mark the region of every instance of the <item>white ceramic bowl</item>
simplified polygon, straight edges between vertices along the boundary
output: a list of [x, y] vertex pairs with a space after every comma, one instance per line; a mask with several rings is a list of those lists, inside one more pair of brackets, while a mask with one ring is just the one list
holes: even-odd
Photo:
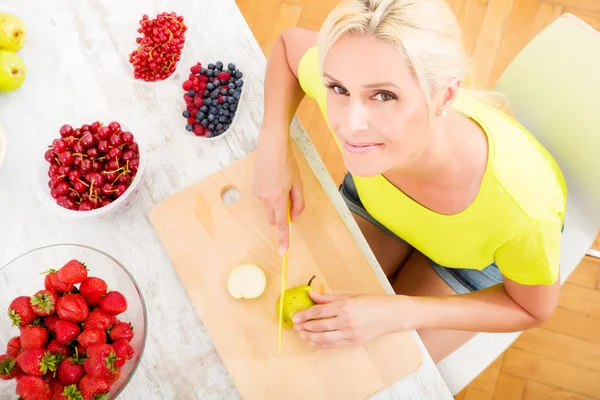
[[[37, 153], [39, 158], [34, 165], [33, 178], [33, 189], [40, 201], [51, 211], [55, 214], [62, 217], [74, 219], [95, 218], [100, 218], [104, 219], [113, 217], [124, 211], [134, 200], [135, 196], [139, 191], [139, 186], [144, 177], [146, 162], [145, 146], [139, 139], [135, 132], [131, 132], [134, 136], [134, 140], [138, 144], [140, 161], [136, 175], [125, 193], [116, 200], [106, 206], [88, 211], [70, 210], [58, 205], [55, 199], [51, 196], [48, 184], [49, 178], [48, 173], [49, 163], [44, 159], [44, 154], [53, 139], [59, 137], [58, 133], [53, 138], [49, 143], [44, 143]], [[71, 126], [80, 126], [85, 123], [90, 123], [94, 120], [90, 120], [86, 122], [74, 123]], [[128, 131], [127, 126], [120, 122], [122, 131]], [[100, 120], [106, 124], [111, 122]], [[59, 132], [59, 127], [53, 131]]]
[[[184, 130], [193, 137], [203, 141], [214, 141], [221, 140], [230, 134], [238, 120], [239, 120], [240, 110], [243, 105], [243, 100], [244, 100], [247, 87], [245, 70], [241, 64], [235, 61], [223, 59], [216, 59], [212, 60], [199, 60], [203, 68], [205, 68], [211, 63], [215, 63], [219, 61], [223, 62], [225, 69], [230, 62], [236, 65], [236, 69], [243, 73], [242, 80], [244, 81], [239, 99], [237, 105], [237, 109], [234, 117], [229, 127], [225, 132], [218, 136], [211, 137], [201, 136], [197, 136], [192, 132], [185, 130], [187, 123], [184, 117], [180, 113], [180, 117], [182, 121], [182, 125]], [[182, 94], [180, 102], [181, 102], [183, 109], [182, 114], [185, 110], [185, 103], [183, 99], [183, 94], [185, 93], [182, 88], [183, 83], [188, 79], [190, 68], [198, 62], [198, 61], [194, 61], [191, 65], [187, 65], [183, 68], [189, 73], [184, 77], [180, 78], [179, 87]]]
[[[189, 47], [190, 31], [189, 14], [183, 10], [169, 5], [160, 6], [155, 4], [151, 7], [140, 2], [131, 2], [131, 5], [126, 2], [123, 5], [123, 12], [118, 15], [112, 16], [107, 20], [108, 27], [116, 37], [127, 38], [118, 42], [118, 60], [117, 64], [119, 68], [114, 71], [120, 78], [142, 85], [156, 85], [167, 84], [179, 78], [187, 48]], [[142, 35], [136, 31], [140, 27], [139, 22], [145, 13], [151, 19], [155, 18], [158, 14], [163, 12], [174, 12], [179, 16], [183, 16], [187, 29], [184, 35], [185, 41], [175, 70], [170, 76], [163, 80], [153, 81], [148, 82], [141, 79], [135, 79], [133, 66], [129, 62], [129, 55], [139, 46], [136, 42], [136, 38]]]

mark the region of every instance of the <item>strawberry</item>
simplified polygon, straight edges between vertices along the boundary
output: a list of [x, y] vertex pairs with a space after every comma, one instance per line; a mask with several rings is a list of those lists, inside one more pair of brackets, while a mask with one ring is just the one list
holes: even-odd
[[62, 282], [58, 279], [57, 270], [52, 269], [47, 272], [44, 284], [46, 290], [53, 291], [57, 293], [67, 293], [72, 291], [76, 287], [72, 284], [69, 284]]
[[117, 315], [127, 310], [127, 302], [125, 296], [121, 293], [117, 291], [111, 291], [104, 296], [100, 302], [100, 309], [107, 314], [112, 315]]
[[64, 392], [65, 386], [58, 379], [53, 379], [49, 384], [49, 385], [51, 392], [51, 400], [64, 400], [60, 397], [63, 390]]
[[72, 355], [73, 351], [71, 347], [64, 344], [59, 343], [57, 339], [54, 339], [50, 341], [50, 343], [46, 346], [46, 350], [50, 352], [55, 355], [58, 355], [64, 358], [68, 357]]
[[20, 337], [17, 336], [12, 338], [8, 341], [7, 348], [7, 354], [11, 356], [16, 358], [21, 351], [21, 346]]
[[26, 326], [21, 326], [20, 331], [20, 341], [22, 350], [37, 348], [44, 349], [48, 341], [49, 337], [49, 333], [44, 327], [33, 325], [28, 325]]
[[119, 379], [121, 373], [121, 369], [117, 369], [115, 373], [111, 373], [108, 378], [107, 378], [111, 386], [112, 385]]
[[65, 345], [68, 344], [78, 336], [81, 331], [80, 326], [72, 322], [64, 320], [60, 320], [56, 322], [55, 327], [56, 340], [61, 344]]
[[60, 381], [62, 383], [65, 385], [78, 384], [86, 373], [84, 366], [84, 358], [77, 353], [73, 356], [63, 360], [60, 364], [58, 368], [57, 374]]
[[47, 327], [47, 328], [50, 332], [55, 333], [55, 324], [60, 318], [55, 314], [51, 315], [50, 315], [44, 319], [44, 323]]
[[60, 281], [69, 284], [74, 284], [81, 283], [87, 278], [88, 272], [87, 268], [84, 264], [77, 260], [71, 260], [58, 270], [57, 276]]
[[16, 358], [12, 357], [7, 354], [3, 354], [5, 355], [0, 355], [0, 379], [5, 380], [10, 380], [22, 376], [23, 374], [19, 366], [18, 366]]
[[30, 300], [30, 296], [19, 296], [12, 301], [9, 306], [8, 313], [9, 316], [12, 321], [12, 325], [18, 327], [28, 325], [32, 323], [37, 316], [31, 306]]
[[99, 305], [103, 295], [107, 294], [108, 287], [105, 281], [99, 278], [95, 277], [89, 277], [84, 281], [82, 282], [79, 288], [80, 293], [86, 300], [90, 306], [95, 306]]
[[101, 378], [96, 378], [89, 375], [85, 375], [81, 380], [78, 387], [82, 394], [84, 400], [92, 400], [96, 398], [96, 396], [104, 394], [109, 392], [110, 388], [110, 383], [107, 379]]
[[110, 339], [114, 341], [118, 341], [120, 339], [125, 339], [130, 342], [134, 336], [133, 327], [130, 323], [119, 322], [110, 329], [109, 332]]
[[115, 362], [115, 366], [121, 367], [125, 364], [127, 360], [131, 359], [135, 352], [127, 340], [121, 339], [111, 344], [111, 345], [115, 351], [115, 353], [118, 358]]
[[56, 371], [57, 367], [57, 357], [49, 352], [39, 348], [24, 350], [17, 358], [17, 362], [22, 371], [26, 374], [30, 375], [43, 376], [50, 371]]
[[39, 316], [47, 316], [54, 313], [56, 310], [56, 305], [59, 299], [59, 297], [56, 292], [47, 290], [40, 290], [34, 295], [30, 299], [32, 308], [35, 314]]
[[76, 322], [74, 323], [83, 322], [88, 317], [89, 311], [89, 307], [84, 297], [79, 294], [66, 294], [60, 298], [57, 305], [57, 313], [59, 318], [71, 322]]
[[49, 384], [41, 378], [37, 376], [23, 376], [17, 381], [16, 390], [16, 394], [22, 398], [26, 400], [51, 400], [51, 390]]
[[51, 400], [80, 400], [84, 397], [82, 397], [82, 393], [80, 392], [75, 384], [71, 384], [73, 385], [66, 386], [54, 399]]
[[84, 329], [98, 329], [106, 331], [116, 324], [117, 320], [116, 316], [109, 315], [103, 312], [100, 308], [95, 308], [97, 309], [92, 310], [87, 318], [84, 323]]
[[88, 348], [94, 345], [106, 343], [106, 333], [104, 330], [96, 329], [85, 329], [78, 337], [78, 341], [83, 347]]
[[87, 374], [93, 377], [100, 378], [106, 378], [110, 373], [114, 373], [116, 370], [115, 361], [117, 360], [117, 356], [113, 347], [108, 344], [99, 344], [91, 346], [87, 350], [88, 357], [84, 363], [84, 367]]

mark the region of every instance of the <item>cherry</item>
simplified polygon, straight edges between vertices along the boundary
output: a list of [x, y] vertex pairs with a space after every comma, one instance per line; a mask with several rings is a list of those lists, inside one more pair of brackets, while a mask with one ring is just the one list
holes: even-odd
[[81, 139], [80, 142], [84, 147], [90, 147], [95, 144], [93, 134], [89, 133], [84, 134]]
[[121, 127], [119, 123], [115, 121], [114, 121], [110, 123], [108, 127], [109, 127], [110, 133], [114, 134], [115, 133], [119, 132], [121, 129]]
[[73, 161], [72, 166], [75, 168], [80, 168], [82, 164], [82, 157], [78, 156], [76, 156]]
[[76, 153], [80, 153], [80, 154], [85, 152], [85, 148], [83, 144], [79, 141], [73, 146], [73, 151]]
[[69, 173], [68, 177], [70, 181], [74, 183], [80, 179], [82, 175], [82, 172], [79, 170], [73, 170]]
[[99, 153], [98, 149], [96, 147], [92, 147], [88, 149], [86, 153], [88, 157], [92, 157], [93, 158], [98, 157]]
[[127, 147], [128, 150], [131, 150], [137, 153], [139, 152], [139, 147], [137, 143], [131, 143], [133, 144], [129, 144]]
[[139, 159], [134, 159], [129, 162], [129, 167], [133, 172], [137, 172], [138, 171], [139, 163]]
[[119, 197], [123, 195], [126, 191], [127, 190], [127, 186], [124, 184], [118, 184], [116, 187], [116, 193], [117, 197]]
[[118, 177], [119, 176], [118, 172], [108, 172], [104, 171], [103, 173], [106, 179], [107, 180], [111, 182], [115, 181]]
[[95, 171], [101, 171], [102, 169], [102, 163], [99, 161], [93, 161], [92, 165], [92, 169]]
[[118, 164], [116, 160], [112, 160], [107, 163], [107, 169], [110, 171], [114, 171], [118, 169], [119, 168]]
[[69, 190], [69, 185], [68, 183], [64, 181], [59, 181], [54, 188], [59, 195], [64, 195], [68, 194]]
[[62, 166], [60, 166], [57, 171], [58, 175], [69, 175], [69, 174], [71, 171], [71, 167], [66, 165]]
[[99, 128], [97, 133], [100, 139], [107, 139], [110, 137], [111, 133], [109, 127], [105, 126], [103, 126]]
[[61, 175], [55, 175], [51, 177], [48, 183], [50, 189], [54, 188], [58, 182], [59, 182], [63, 179], [59, 176]]
[[53, 163], [55, 160], [55, 154], [53, 150], [54, 149], [50, 149], [46, 151], [44, 155], [45, 160], [49, 162], [49, 163]]
[[85, 178], [87, 179], [88, 183], [93, 184], [94, 187], [100, 187], [105, 183], [104, 178], [101, 173], [96, 172], [89, 174], [89, 176]]
[[134, 137], [132, 133], [126, 131], [121, 134], [122, 138], [122, 142], [126, 144], [130, 144], [134, 143]]
[[101, 122], [99, 121], [94, 121], [90, 126], [90, 131], [94, 133], [97, 133], [99, 128], [102, 126]]
[[83, 132], [78, 128], [73, 130], [73, 135], [71, 135], [77, 139], [79, 139], [83, 136], [84, 132]]
[[83, 124], [85, 125], [82, 125], [80, 129], [82, 130], [80, 131], [86, 132], [90, 131], [91, 126], [87, 124]]
[[56, 140], [53, 145], [53, 148], [54, 152], [59, 153], [59, 154], [66, 150], [66, 145], [63, 140]]
[[106, 153], [110, 150], [109, 148], [109, 144], [107, 140], [106, 140], [103, 139], [98, 142], [97, 147], [98, 151], [103, 152], [101, 153]]
[[59, 195], [56, 190], [55, 188], [52, 188], [50, 192], [51, 197], [56, 200], [59, 196]]
[[91, 171], [93, 167], [92, 162], [90, 159], [86, 158], [82, 160], [81, 171], [85, 173], [87, 172], [91, 172]]
[[74, 160], [74, 158], [71, 152], [67, 150], [68, 151], [63, 151], [59, 156], [59, 162], [64, 165], [70, 165]]
[[88, 187], [86, 184], [79, 180], [78, 180], [73, 183], [73, 189], [79, 193], [83, 193], [87, 191], [87, 187]]
[[67, 148], [68, 149], [72, 149], [75, 144], [77, 143], [78, 139], [72, 136], [70, 136], [63, 139]]
[[102, 186], [101, 191], [104, 195], [108, 196], [115, 192], [115, 190], [114, 186], [109, 183], [106, 183]]
[[135, 159], [137, 157], [135, 152], [131, 150], [128, 150], [124, 152], [122, 156], [122, 160], [126, 161]]
[[112, 146], [119, 146], [124, 143], [123, 142], [122, 136], [120, 134], [116, 133], [111, 136], [109, 141]]
[[65, 137], [72, 136], [73, 134], [73, 129], [71, 125], [66, 124], [62, 126], [59, 131], [60, 132], [60, 136], [64, 138]]
[[79, 205], [79, 210], [82, 211], [89, 211], [94, 210], [94, 208], [93, 204], [89, 201], [82, 201]]
[[124, 184], [128, 184], [131, 180], [131, 175], [127, 174], [123, 174], [118, 178], [118, 182]]
[[58, 172], [58, 171], [60, 167], [58, 164], [51, 164], [48, 171], [48, 176], [51, 177], [54, 175], [60, 174]]
[[119, 158], [122, 154], [121, 148], [115, 147], [111, 149], [110, 150], [108, 154], [109, 159], [111, 159], [111, 160]]

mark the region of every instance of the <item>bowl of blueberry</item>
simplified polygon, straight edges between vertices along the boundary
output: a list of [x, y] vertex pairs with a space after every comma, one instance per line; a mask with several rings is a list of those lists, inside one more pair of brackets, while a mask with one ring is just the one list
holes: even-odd
[[204, 65], [200, 61], [189, 68], [190, 73], [186, 80], [182, 83], [183, 97], [185, 104], [185, 110], [181, 113], [185, 121], [184, 127], [191, 134], [206, 140], [215, 140], [223, 137], [230, 132], [238, 111], [244, 83], [243, 72], [232, 62], [226, 64], [221, 61]]

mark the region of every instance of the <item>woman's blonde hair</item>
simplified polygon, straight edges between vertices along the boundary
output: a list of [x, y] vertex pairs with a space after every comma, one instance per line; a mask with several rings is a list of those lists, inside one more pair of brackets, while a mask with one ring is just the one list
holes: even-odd
[[464, 49], [459, 25], [451, 9], [445, 0], [342, 0], [328, 16], [319, 33], [318, 43], [320, 63], [322, 72], [325, 58], [332, 45], [344, 34], [366, 35], [371, 34], [382, 40], [397, 46], [405, 58], [410, 71], [418, 81], [425, 95], [430, 111], [432, 97], [437, 91], [445, 89], [452, 80], [458, 78], [462, 80], [460, 91], [504, 111], [509, 111], [508, 103], [502, 95], [491, 91], [474, 89], [473, 71], [470, 59]]

